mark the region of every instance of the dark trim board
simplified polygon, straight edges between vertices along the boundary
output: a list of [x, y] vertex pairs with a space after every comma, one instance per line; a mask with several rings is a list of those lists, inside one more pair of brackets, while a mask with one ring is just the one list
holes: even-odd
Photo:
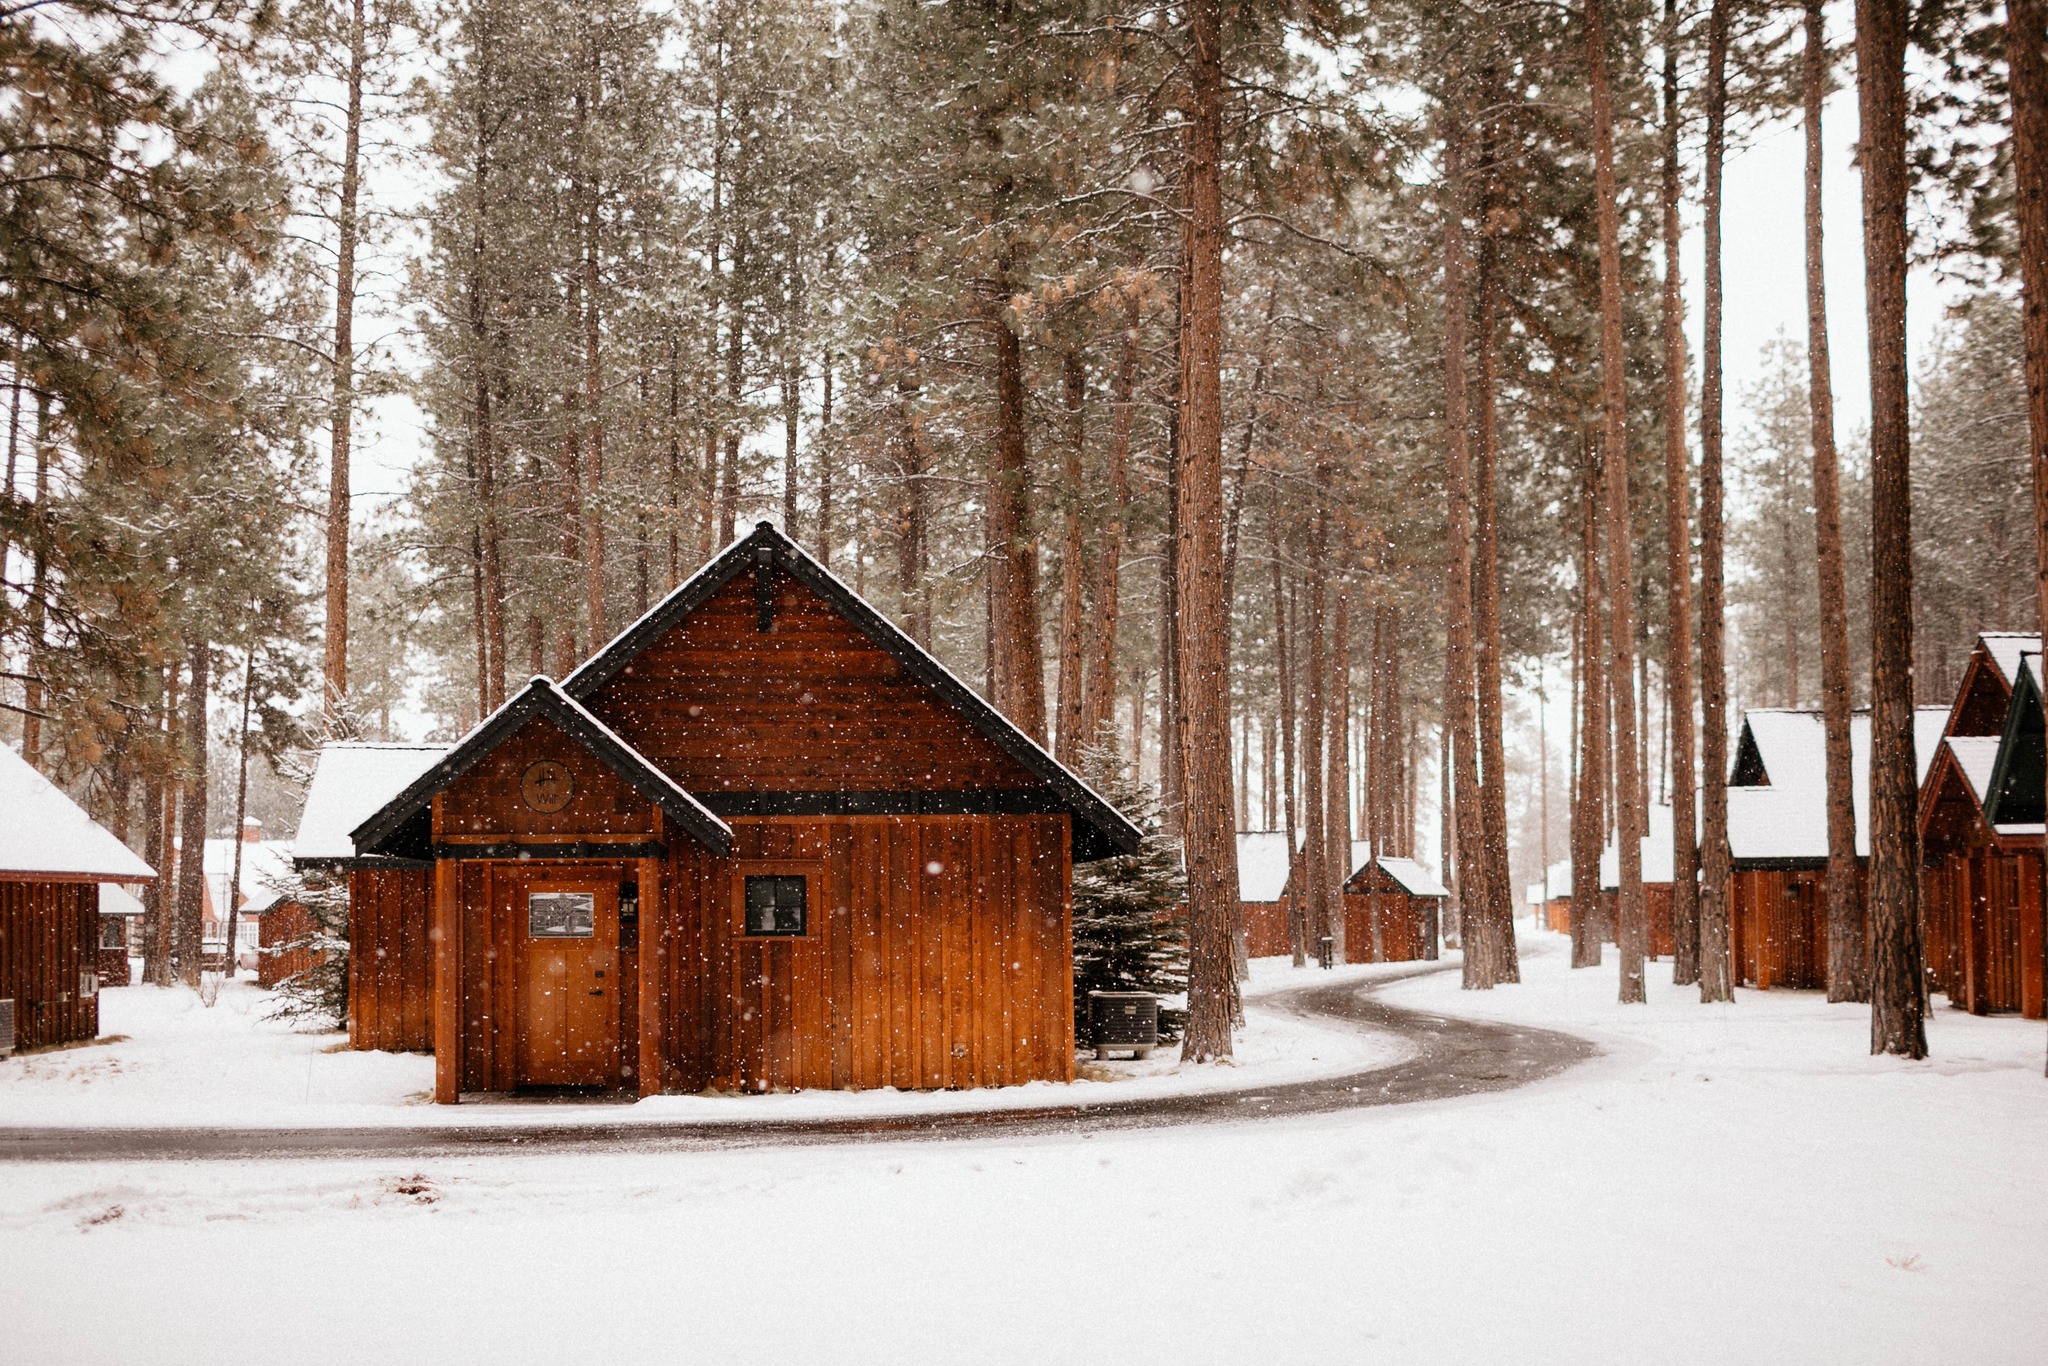
[[375, 856], [344, 858], [300, 858], [295, 856], [291, 862], [297, 871], [408, 871], [431, 870], [434, 865], [433, 859], [391, 856]]
[[664, 843], [649, 841], [634, 843], [609, 843], [575, 842], [549, 844], [506, 842], [482, 844], [434, 844], [433, 849], [435, 860], [512, 860], [516, 861], [660, 859], [668, 857], [668, 848]]
[[933, 690], [986, 738], [1049, 787], [1059, 801], [1050, 811], [1066, 810], [1075, 817], [1074, 856], [1083, 860], [1137, 852], [1143, 837], [1141, 831], [896, 626], [771, 524], [761, 521], [749, 536], [738, 540], [562, 681], [562, 689], [580, 702], [625, 670], [629, 663], [751, 564], [758, 574], [770, 563], [809, 587], [910, 674]]
[[721, 792], [704, 796], [705, 804], [721, 817], [832, 816], [1034, 815], [1065, 813], [1069, 808], [1055, 795], [1041, 790], [1004, 791]]

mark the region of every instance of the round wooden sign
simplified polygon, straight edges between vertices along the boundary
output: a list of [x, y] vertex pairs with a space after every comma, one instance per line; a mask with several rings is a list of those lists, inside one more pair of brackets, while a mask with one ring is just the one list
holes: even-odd
[[533, 763], [525, 770], [521, 779], [521, 797], [530, 809], [543, 813], [553, 813], [561, 810], [569, 803], [574, 791], [573, 775], [563, 764], [548, 759]]

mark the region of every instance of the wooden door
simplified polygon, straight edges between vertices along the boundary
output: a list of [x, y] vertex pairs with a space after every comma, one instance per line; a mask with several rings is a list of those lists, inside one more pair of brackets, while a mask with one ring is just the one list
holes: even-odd
[[615, 1086], [620, 1080], [619, 1007], [620, 982], [616, 877], [577, 878], [557, 875], [520, 880], [513, 898], [513, 928], [518, 948], [516, 1084], [522, 1086]]

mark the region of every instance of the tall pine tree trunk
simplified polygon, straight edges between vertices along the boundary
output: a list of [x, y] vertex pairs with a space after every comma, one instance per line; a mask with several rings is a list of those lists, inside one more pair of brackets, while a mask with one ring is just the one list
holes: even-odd
[[332, 719], [348, 692], [350, 470], [354, 385], [353, 315], [356, 290], [356, 258], [359, 234], [358, 206], [364, 74], [366, 57], [365, 0], [352, 0], [349, 15], [349, 57], [345, 93], [344, 148], [337, 219], [337, 255], [331, 364], [329, 492], [326, 535], [323, 711]]
[[1136, 296], [1127, 299], [1118, 359], [1111, 390], [1112, 426], [1107, 455], [1109, 506], [1097, 549], [1088, 671], [1084, 687], [1082, 735], [1090, 742], [1102, 739], [1105, 727], [1113, 725], [1117, 693], [1117, 634], [1121, 586], [1121, 563], [1130, 501], [1129, 456], [1134, 415], [1140, 315]]
[[1702, 781], [1699, 982], [1702, 1002], [1733, 1002], [1733, 985], [1727, 795], [1728, 733], [1725, 622], [1722, 389], [1722, 174], [1725, 151], [1727, 94], [1726, 71], [1730, 0], [1713, 0], [1709, 15], [1709, 47], [1706, 80], [1707, 121], [1703, 197], [1704, 238], [1700, 501], [1700, 665]]
[[1354, 869], [1351, 853], [1349, 724], [1350, 712], [1349, 665], [1349, 627], [1350, 585], [1345, 565], [1339, 565], [1333, 584], [1335, 603], [1331, 633], [1327, 721], [1325, 726], [1328, 773], [1325, 819], [1326, 845], [1331, 861], [1328, 872], [1330, 902], [1329, 929], [1334, 963], [1346, 962], [1346, 934], [1343, 915], [1345, 882]]
[[1474, 475], [1476, 545], [1473, 569], [1473, 596], [1479, 759], [1483, 774], [1480, 788], [1482, 856], [1486, 864], [1485, 945], [1494, 960], [1487, 969], [1494, 982], [1520, 981], [1514, 934], [1504, 752], [1497, 498], [1498, 439], [1496, 402], [1500, 292], [1498, 243], [1490, 233], [1481, 239], [1477, 274], [1478, 330], [1477, 458]]
[[1605, 829], [1608, 724], [1601, 667], [1604, 596], [1601, 563], [1598, 507], [1599, 471], [1589, 444], [1582, 452], [1582, 498], [1581, 599], [1577, 649], [1580, 701], [1577, 725], [1581, 747], [1577, 799], [1574, 806], [1571, 839], [1572, 883], [1571, 935], [1573, 968], [1600, 966], [1602, 956], [1601, 911], [1599, 904], [1599, 867]]
[[1221, 0], [1191, 0], [1183, 242], [1183, 327], [1180, 359], [1180, 475], [1177, 484], [1179, 671], [1180, 741], [1186, 787], [1183, 819], [1190, 930], [1189, 989], [1182, 1057], [1199, 1061], [1231, 1056], [1231, 1022], [1237, 1013], [1237, 989], [1231, 962], [1230, 929], [1238, 891], [1228, 752], [1230, 709], [1229, 612], [1222, 567], [1222, 410], [1221, 406], [1223, 209], [1221, 187], [1223, 103]]
[[[2042, 0], [2007, 0], [2008, 83], [2012, 104], [2014, 181], [2023, 296], [2023, 352], [2028, 402], [2028, 423], [2033, 485], [2033, 513], [2035, 528], [2037, 622], [2048, 623], [2048, 52], [2044, 52], [2044, 35], [2048, 35], [2048, 4]], [[2043, 879], [2043, 897], [2048, 900], [2048, 879]], [[2048, 944], [2044, 944], [2044, 966], [2048, 966]]]
[[1063, 402], [1069, 424], [1063, 462], [1063, 529], [1061, 555], [1061, 618], [1056, 694], [1056, 758], [1070, 767], [1076, 766], [1084, 739], [1083, 690], [1084, 662], [1083, 539], [1080, 501], [1083, 477], [1085, 366], [1079, 352], [1070, 350], [1062, 357]]
[[1319, 503], [1312, 517], [1307, 562], [1307, 605], [1304, 624], [1302, 735], [1304, 848], [1303, 856], [1306, 902], [1305, 938], [1320, 960], [1322, 939], [1329, 933], [1329, 890], [1332, 880], [1325, 788], [1328, 772], [1325, 754], [1328, 712], [1326, 691], [1327, 507], [1321, 503], [1322, 479], [1317, 479]]
[[1826, 876], [1828, 930], [1827, 993], [1830, 1001], [1866, 1000], [1868, 995], [1867, 942], [1855, 846], [1846, 583], [1838, 457], [1835, 445], [1825, 286], [1822, 187], [1823, 160], [1822, 111], [1830, 69], [1823, 0], [1805, 0], [1803, 78], [1805, 153], [1805, 244], [1811, 441], [1819, 601], [1821, 686], [1826, 752], [1828, 866]]
[[[580, 168], [584, 192], [582, 253], [584, 357], [584, 416], [588, 432], [588, 453], [584, 464], [583, 529], [587, 632], [590, 648], [595, 651], [608, 637], [605, 591], [605, 520], [601, 493], [604, 470], [604, 424], [601, 355], [601, 324], [599, 212], [600, 188], [595, 169], [583, 164]], [[586, 26], [586, 83], [578, 98], [579, 145], [587, 143], [590, 119], [595, 115], [600, 94], [600, 68], [595, 32]]]
[[[1270, 563], [1279, 695], [1282, 801], [1289, 873], [1288, 883], [1294, 890], [1287, 907], [1292, 965], [1297, 969], [1306, 965], [1306, 867], [1300, 855], [1297, 803], [1298, 782], [1296, 712], [1296, 675], [1290, 606], [1282, 566], [1282, 545], [1276, 541], [1271, 547]], [[1279, 531], [1276, 507], [1271, 527], [1276, 537]]]
[[184, 713], [186, 777], [180, 803], [182, 844], [178, 852], [177, 895], [173, 939], [178, 981], [188, 986], [199, 986], [201, 969], [205, 886], [203, 861], [208, 821], [210, 646], [204, 639], [194, 636], [185, 640], [190, 682]]
[[1680, 267], [1681, 235], [1680, 103], [1679, 99], [1675, 0], [1664, 0], [1662, 220], [1664, 274], [1662, 308], [1667, 613], [1668, 627], [1664, 664], [1673, 820], [1673, 880], [1671, 900], [1674, 985], [1696, 984], [1699, 974], [1698, 836], [1696, 799], [1689, 457], [1687, 438], [1686, 356]]
[[1872, 668], [1870, 867], [1872, 1051], [1926, 1057], [1924, 957], [1918, 908], [1919, 851], [1913, 724], [1912, 552], [1910, 508], [1909, 389], [1906, 349], [1907, 192], [1905, 66], [1909, 17], [1907, 0], [1857, 0], [1856, 11], [1866, 294], [1871, 398]]
[[1613, 119], [1604, 32], [1604, 0], [1587, 0], [1585, 37], [1591, 87], [1600, 286], [1604, 496], [1611, 617], [1608, 641], [1615, 744], [1616, 830], [1620, 870], [1618, 942], [1620, 965], [1619, 1000], [1638, 1004], [1646, 999], [1643, 978], [1648, 926], [1641, 863], [1641, 841], [1644, 829], [1634, 673], [1634, 586], [1626, 420], [1626, 385], [1617, 188], [1614, 164]]
[[1452, 129], [1445, 148], [1443, 246], [1446, 529], [1445, 533], [1447, 640], [1445, 706], [1455, 808], [1455, 866], [1463, 963], [1462, 982], [1465, 989], [1490, 989], [1497, 981], [1498, 960], [1489, 939], [1484, 911], [1488, 897], [1476, 760], [1474, 662], [1472, 656], [1470, 490], [1468, 439], [1470, 409], [1466, 375], [1467, 287], [1462, 130]]

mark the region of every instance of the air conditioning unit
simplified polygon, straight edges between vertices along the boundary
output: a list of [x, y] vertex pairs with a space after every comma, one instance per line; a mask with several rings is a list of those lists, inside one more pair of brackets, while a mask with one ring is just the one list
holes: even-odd
[[0, 999], [0, 1058], [9, 1057], [15, 1049], [15, 1002], [11, 999]]
[[82, 1001], [96, 998], [98, 991], [98, 975], [95, 968], [81, 968], [79, 976], [79, 999]]

